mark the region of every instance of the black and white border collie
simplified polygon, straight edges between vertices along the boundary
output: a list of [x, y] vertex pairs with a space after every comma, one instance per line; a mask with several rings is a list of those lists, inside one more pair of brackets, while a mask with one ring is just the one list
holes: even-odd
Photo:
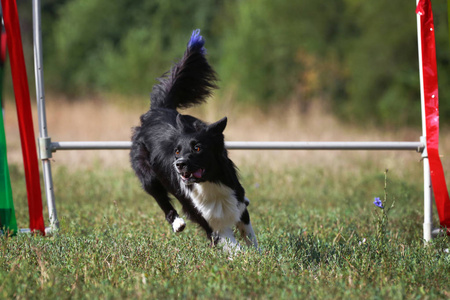
[[187, 225], [171, 204], [169, 193], [179, 200], [182, 206], [184, 215], [190, 220], [200, 225], [206, 232], [207, 238], [211, 241], [211, 245], [218, 245], [229, 251], [238, 250], [240, 246], [235, 238], [233, 228], [235, 227], [239, 230], [247, 245], [258, 248], [256, 237], [251, 224], [247, 208], [249, 201], [245, 196], [245, 192], [239, 181], [235, 165], [228, 157], [224, 142], [223, 132], [227, 123], [226, 117], [212, 124], [207, 124], [192, 116], [179, 114], [176, 109], [186, 108], [204, 102], [216, 87], [216, 74], [205, 57], [204, 41], [199, 30], [195, 30], [190, 39], [183, 57], [168, 73], [159, 78], [159, 83], [154, 86], [151, 95], [151, 109], [140, 117], [141, 125], [134, 128], [130, 156], [132, 166], [145, 191], [153, 196], [165, 214], [166, 219], [171, 225], [174, 232], [182, 232]]

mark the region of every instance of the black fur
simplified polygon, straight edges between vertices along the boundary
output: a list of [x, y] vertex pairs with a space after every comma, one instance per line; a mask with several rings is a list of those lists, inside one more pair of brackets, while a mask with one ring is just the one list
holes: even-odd
[[[172, 205], [169, 193], [175, 196], [182, 205], [184, 214], [187, 218], [201, 226], [206, 232], [208, 239], [212, 240], [217, 239], [217, 233], [213, 232], [214, 224], [209, 224], [200, 210], [196, 208], [194, 203], [189, 193], [195, 185], [207, 182], [220, 184], [231, 189], [235, 197], [237, 206], [242, 207], [242, 212], [240, 218], [241, 225], [246, 225], [251, 222], [246, 208], [248, 201], [245, 197], [245, 192], [239, 181], [235, 165], [229, 158], [225, 148], [223, 132], [227, 123], [227, 117], [212, 124], [207, 124], [192, 116], [179, 114], [176, 109], [189, 107], [204, 102], [216, 87], [216, 74], [205, 58], [204, 39], [195, 31], [181, 60], [173, 66], [169, 74], [164, 75], [154, 87], [151, 96], [151, 107], [149, 111], [142, 115], [140, 119], [141, 123], [139, 127], [135, 127], [132, 139], [132, 146], [130, 154], [131, 163], [146, 192], [153, 196], [165, 214], [167, 220], [171, 225], [179, 215]], [[176, 231], [183, 231], [184, 226]]]

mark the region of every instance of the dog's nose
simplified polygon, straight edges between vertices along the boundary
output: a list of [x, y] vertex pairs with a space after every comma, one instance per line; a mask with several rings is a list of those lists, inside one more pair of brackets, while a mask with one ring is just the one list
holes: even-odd
[[178, 159], [175, 163], [175, 164], [177, 168], [177, 169], [181, 171], [186, 165], [186, 160], [182, 159]]

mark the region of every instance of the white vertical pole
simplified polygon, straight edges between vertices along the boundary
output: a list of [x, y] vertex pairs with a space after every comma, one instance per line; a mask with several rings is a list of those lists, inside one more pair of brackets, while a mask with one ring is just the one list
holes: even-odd
[[[423, 80], [422, 57], [421, 25], [420, 20], [421, 16], [417, 13], [417, 29], [418, 51], [419, 70], [420, 82], [421, 105], [422, 125], [422, 133], [421, 142], [425, 145], [425, 149], [422, 153], [423, 167], [424, 185], [424, 213], [423, 234], [423, 238], [425, 242], [431, 241], [432, 235], [431, 236], [432, 229], [432, 190], [431, 183], [430, 170], [427, 152], [426, 141], [426, 125], [425, 102]], [[418, 4], [419, 0], [416, 0], [416, 7]]]
[[[425, 242], [429, 242], [432, 238], [432, 232], [433, 228], [432, 221], [432, 190], [430, 174], [430, 170], [428, 158], [427, 153], [427, 149], [426, 146], [422, 154], [423, 164], [424, 188], [424, 213], [423, 234], [423, 238]], [[426, 139], [423, 135], [421, 138], [426, 145]]]
[[[50, 141], [47, 131], [44, 88], [43, 77], [42, 39], [41, 30], [41, 9], [40, 0], [32, 0], [33, 20], [33, 36], [34, 54], [35, 70], [36, 90], [38, 114], [39, 132], [39, 147], [41, 150], [43, 146], [41, 141]], [[46, 193], [48, 210], [50, 222], [50, 228], [53, 232], [59, 228], [59, 222], [57, 216], [53, 186], [50, 160], [48, 156], [42, 157], [42, 149], [40, 153], [42, 163], [45, 189]]]

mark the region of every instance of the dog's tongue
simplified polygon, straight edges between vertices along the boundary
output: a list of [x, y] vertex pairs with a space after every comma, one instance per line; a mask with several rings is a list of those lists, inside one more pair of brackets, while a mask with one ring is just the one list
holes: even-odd
[[201, 178], [203, 174], [203, 169], [198, 169], [197, 171], [193, 173], [193, 176], [196, 178]]

